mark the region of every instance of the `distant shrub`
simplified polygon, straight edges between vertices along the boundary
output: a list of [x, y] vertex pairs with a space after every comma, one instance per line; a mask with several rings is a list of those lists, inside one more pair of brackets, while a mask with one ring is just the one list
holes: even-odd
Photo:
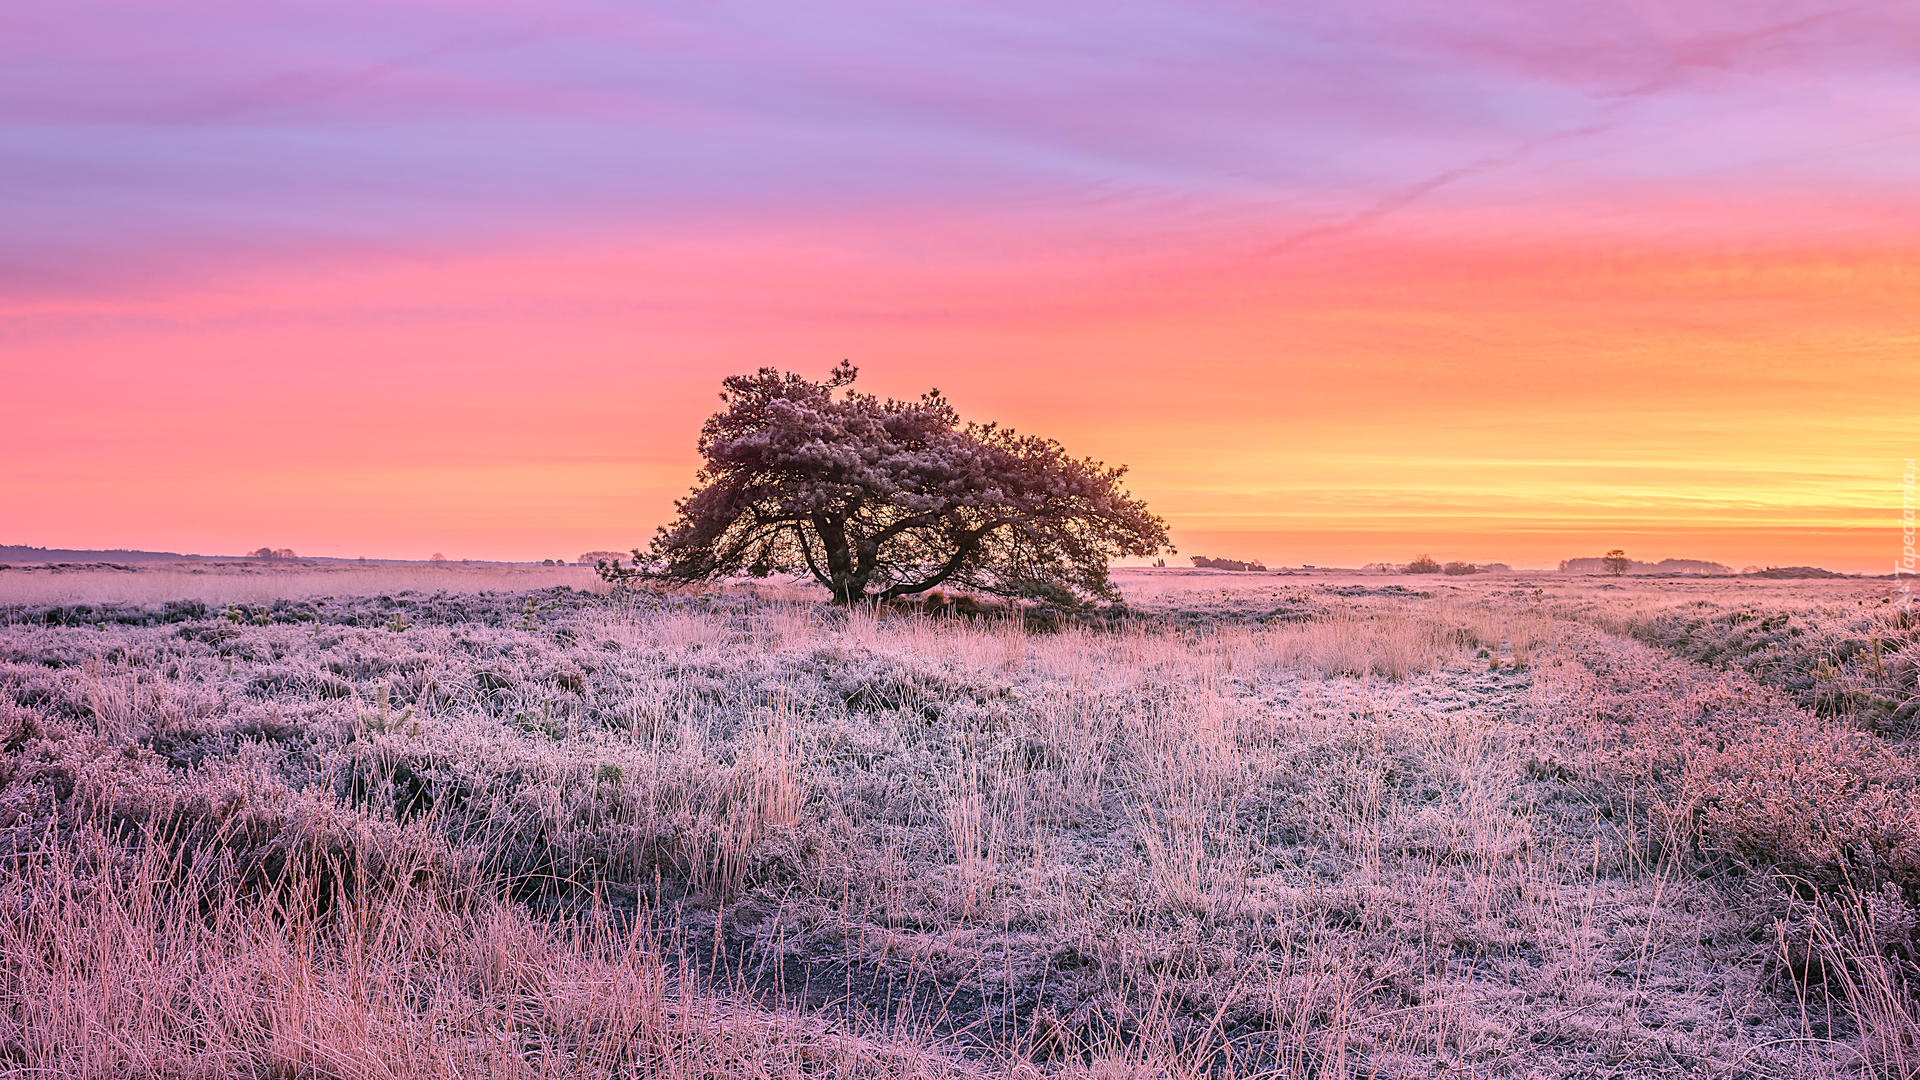
[[1458, 576], [1475, 574], [1480, 572], [1480, 568], [1474, 564], [1460, 561], [1450, 561], [1443, 566], [1442, 573], [1451, 576]]
[[1191, 557], [1194, 567], [1199, 568], [1238, 571], [1266, 571], [1266, 567], [1258, 561], [1246, 561], [1222, 558], [1211, 558], [1197, 555]]
[[1422, 554], [1402, 568], [1402, 572], [1410, 574], [1430, 574], [1442, 572], [1442, 565], [1429, 555]]

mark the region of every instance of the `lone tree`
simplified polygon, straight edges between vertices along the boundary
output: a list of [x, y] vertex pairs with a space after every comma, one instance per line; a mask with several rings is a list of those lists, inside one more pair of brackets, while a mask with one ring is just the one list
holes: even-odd
[[676, 504], [678, 519], [660, 529], [648, 551], [635, 550], [633, 566], [601, 562], [601, 574], [616, 582], [638, 579], [685, 583], [738, 574], [807, 572], [843, 604], [905, 596], [945, 585], [1071, 603], [1089, 595], [1113, 599], [1109, 560], [1172, 551], [1164, 522], [1119, 485], [1126, 469], [1072, 457], [1056, 442], [988, 424], [964, 423], [936, 389], [913, 401], [883, 399], [849, 389], [858, 372], [845, 360], [822, 382], [770, 369], [724, 379], [721, 410], [706, 421], [697, 446], [704, 462], [694, 491]]
[[1627, 556], [1623, 549], [1611, 549], [1603, 557], [1603, 563], [1608, 572], [1615, 576], [1621, 576], [1631, 567], [1632, 562]]

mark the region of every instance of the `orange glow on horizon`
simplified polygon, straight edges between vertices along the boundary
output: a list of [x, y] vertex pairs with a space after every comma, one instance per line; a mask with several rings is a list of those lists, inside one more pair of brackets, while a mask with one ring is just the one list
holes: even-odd
[[738, 237], [672, 244], [612, 243], [420, 264], [379, 261], [136, 299], [106, 311], [21, 312], [6, 372], [16, 405], [5, 439], [11, 542], [232, 552], [268, 543], [316, 554], [546, 558], [641, 542], [692, 478], [694, 438], [722, 375], [766, 364], [816, 372], [849, 355], [872, 390], [904, 396], [938, 384], [968, 414], [1055, 436], [1076, 452], [1130, 464], [1132, 486], [1171, 521], [1184, 551], [1328, 566], [1436, 555], [1537, 566], [1623, 544], [1636, 554], [1763, 564], [1808, 562], [1873, 573], [1890, 562], [1907, 419], [1892, 403], [1914, 371], [1916, 251], [1869, 244], [1741, 252], [1578, 246], [1461, 249], [1427, 241], [1332, 258], [1261, 259], [1230, 248], [1095, 258], [1056, 248], [1008, 263], [909, 266], [866, 250]]

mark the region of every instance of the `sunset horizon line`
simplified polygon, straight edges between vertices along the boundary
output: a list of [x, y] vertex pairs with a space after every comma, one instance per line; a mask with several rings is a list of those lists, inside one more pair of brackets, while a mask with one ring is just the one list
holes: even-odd
[[[302, 548], [296, 541], [271, 558], [258, 555], [260, 548], [228, 550], [177, 550], [168, 546], [108, 546], [69, 544], [0, 543], [0, 570], [9, 558], [20, 565], [35, 565], [12, 553], [22, 551], [75, 556], [138, 556], [142, 561], [193, 560], [207, 561], [421, 563], [512, 565], [592, 565], [580, 561], [583, 554], [630, 556], [633, 547], [587, 546], [567, 555], [540, 553], [525, 555], [506, 553], [471, 554], [455, 550], [410, 554], [386, 554], [339, 547]], [[1601, 547], [1544, 561], [1487, 556], [1467, 557], [1446, 549], [1422, 549], [1394, 557], [1347, 555], [1334, 562], [1290, 560], [1249, 548], [1217, 547], [1203, 552], [1182, 546], [1175, 553], [1157, 557], [1166, 565], [1157, 567], [1153, 558], [1125, 558], [1111, 562], [1113, 569], [1207, 570], [1192, 563], [1194, 557], [1263, 563], [1259, 571], [1222, 570], [1226, 573], [1298, 571], [1359, 572], [1401, 567], [1424, 557], [1476, 567], [1473, 572], [1561, 573], [1561, 563], [1579, 560], [1600, 560], [1615, 548]], [[1883, 570], [1861, 565], [1831, 565], [1812, 557], [1756, 563], [1694, 554], [1622, 549], [1635, 565], [1648, 566], [1666, 563], [1688, 563], [1723, 566], [1733, 575], [1773, 570], [1809, 568], [1864, 578], [1898, 578], [1904, 573], [1897, 557], [1889, 559]], [[1488, 571], [1489, 566], [1504, 566], [1505, 571]], [[1671, 571], [1683, 577], [1693, 572]]]

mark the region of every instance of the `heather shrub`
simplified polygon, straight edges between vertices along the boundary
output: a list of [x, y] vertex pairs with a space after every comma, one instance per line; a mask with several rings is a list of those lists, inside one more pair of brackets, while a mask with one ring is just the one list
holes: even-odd
[[1693, 808], [1693, 825], [1702, 849], [1760, 871], [1790, 875], [1812, 889], [1831, 892], [1846, 888], [1870, 892], [1890, 883], [1910, 897], [1920, 897], [1920, 766], [1860, 732], [1791, 724], [1762, 728], [1720, 750], [1688, 758], [1675, 793], [1676, 804]]
[[1628, 621], [1624, 629], [1640, 639], [1708, 665], [1743, 670], [1763, 682], [1790, 692], [1798, 703], [1822, 714], [1843, 717], [1871, 730], [1902, 737], [1913, 734], [1920, 719], [1920, 624], [1891, 604], [1876, 603], [1871, 606], [1826, 604], [1793, 609], [1744, 606], [1728, 609], [1711, 604], [1658, 612]]
[[1903, 1076], [1916, 1060], [1912, 1029], [1914, 993], [1920, 986], [1920, 938], [1914, 937], [1920, 895], [1920, 765], [1909, 751], [1853, 726], [1816, 716], [1738, 673], [1710, 670], [1587, 630], [1578, 636], [1581, 664], [1549, 668], [1542, 701], [1551, 712], [1590, 716], [1586, 731], [1605, 751], [1603, 769], [1636, 789], [1649, 818], [1648, 838], [1663, 859], [1702, 859], [1742, 875], [1759, 904], [1753, 931], [1777, 942], [1773, 961], [1801, 994], [1819, 992], [1843, 1006], [1866, 1058], [1878, 1071]]

